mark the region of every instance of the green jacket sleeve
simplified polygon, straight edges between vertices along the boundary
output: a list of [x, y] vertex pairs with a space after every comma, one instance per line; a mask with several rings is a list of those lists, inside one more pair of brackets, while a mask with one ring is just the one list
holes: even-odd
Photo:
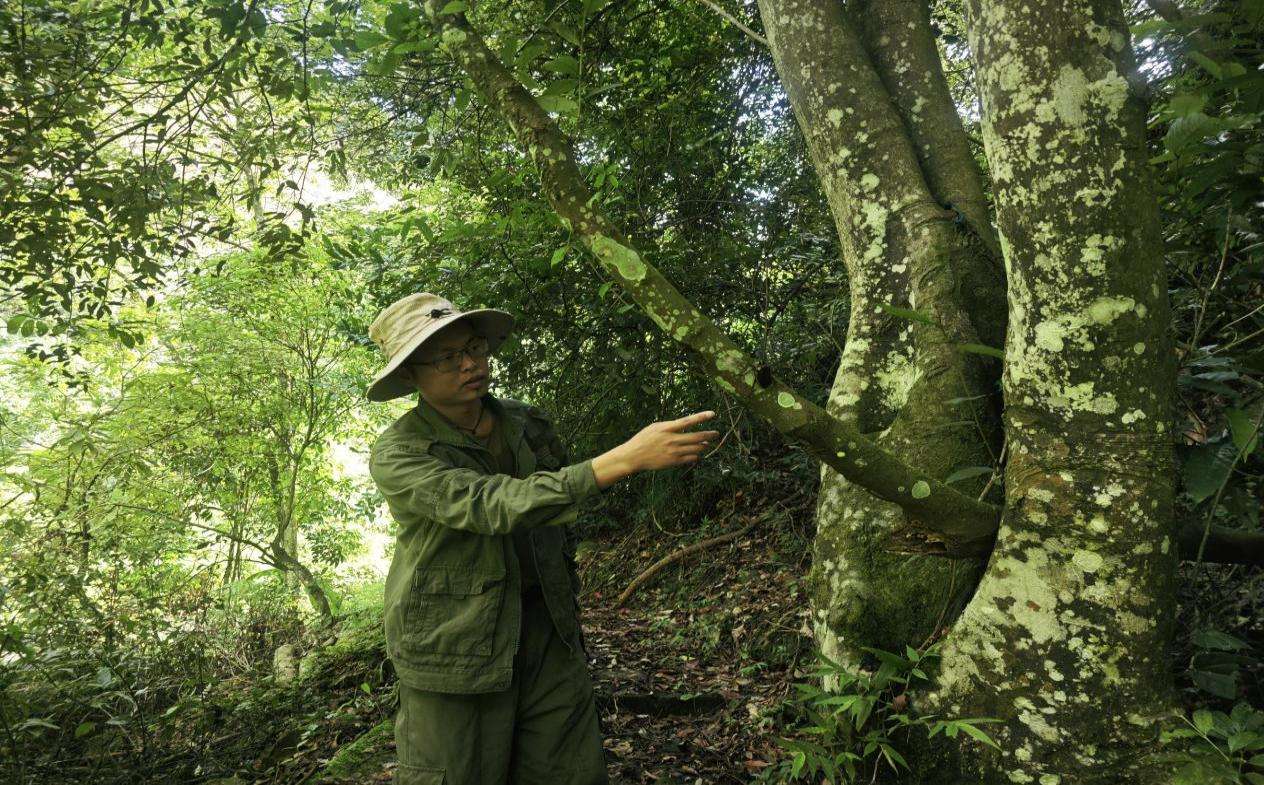
[[599, 492], [590, 460], [567, 465], [556, 471], [539, 471], [520, 479], [503, 474], [484, 474], [468, 468], [453, 467], [432, 454], [395, 445], [372, 453], [369, 464], [370, 473], [399, 522], [426, 519], [450, 528], [489, 535], [503, 535], [520, 528], [528, 528], [550, 522], [582, 500]]
[[[564, 526], [564, 555], [573, 594], [577, 597], [581, 589], [581, 583], [578, 574], [576, 555], [579, 538], [575, 525], [572, 521]], [[544, 417], [545, 427], [543, 440], [549, 450], [561, 463], [565, 464], [569, 462], [569, 452], [558, 436], [551, 420]]]

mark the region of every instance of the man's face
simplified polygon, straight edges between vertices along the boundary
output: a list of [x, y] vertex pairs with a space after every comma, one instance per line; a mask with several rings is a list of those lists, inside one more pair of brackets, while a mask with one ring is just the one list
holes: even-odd
[[454, 405], [466, 403], [478, 399], [487, 391], [490, 381], [489, 362], [487, 356], [475, 360], [467, 353], [460, 353], [458, 368], [447, 373], [430, 363], [465, 348], [476, 334], [466, 322], [457, 322], [440, 330], [406, 361], [405, 365], [423, 398], [429, 402], [442, 405]]

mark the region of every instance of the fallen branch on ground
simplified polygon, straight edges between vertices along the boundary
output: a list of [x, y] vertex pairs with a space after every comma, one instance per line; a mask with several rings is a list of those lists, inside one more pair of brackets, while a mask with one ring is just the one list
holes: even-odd
[[680, 549], [659, 560], [641, 573], [629, 584], [616, 600], [614, 604], [615, 608], [622, 607], [631, 596], [642, 586], [653, 578], [666, 567], [694, 553], [737, 539], [746, 533], [753, 527], [752, 523], [739, 530], [695, 543]]

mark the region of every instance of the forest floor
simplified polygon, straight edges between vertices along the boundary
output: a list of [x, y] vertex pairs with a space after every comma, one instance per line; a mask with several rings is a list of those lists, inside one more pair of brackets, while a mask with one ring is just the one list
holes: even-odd
[[[689, 611], [594, 612], [588, 617], [589, 653], [593, 658], [593, 678], [602, 702], [602, 719], [611, 782], [746, 782], [776, 759], [778, 751], [769, 728], [791, 690], [796, 659], [777, 665], [732, 656], [732, 651], [707, 655], [708, 641], [679, 634], [689, 628]], [[746, 613], [745, 603], [777, 602], [770, 594], [787, 588], [774, 578], [752, 586], [738, 598], [728, 598], [735, 622], [720, 633], [739, 639], [751, 631], [747, 624], [761, 622], [765, 613]], [[796, 613], [786, 608], [785, 621], [801, 622]]]
[[[809, 564], [805, 541], [780, 517], [758, 522], [742, 537], [689, 556], [659, 573], [621, 608], [611, 607], [631, 577], [665, 554], [703, 538], [700, 533], [650, 540], [608, 543], [587, 557], [584, 572], [591, 589], [582, 597], [585, 640], [599, 706], [611, 783], [747, 783], [780, 757], [776, 729], [786, 717], [794, 681], [805, 681], [813, 665], [802, 578]], [[232, 777], [212, 781], [222, 785], [252, 781], [280, 783], [389, 783], [396, 762], [390, 720], [394, 702], [389, 675], [384, 676], [375, 626], [366, 618], [358, 631], [347, 633], [305, 665], [302, 691], [309, 709], [301, 719], [296, 712], [290, 736], [272, 744]], [[747, 521], [713, 525], [710, 536], [741, 528]], [[311, 695], [324, 697], [315, 711]]]

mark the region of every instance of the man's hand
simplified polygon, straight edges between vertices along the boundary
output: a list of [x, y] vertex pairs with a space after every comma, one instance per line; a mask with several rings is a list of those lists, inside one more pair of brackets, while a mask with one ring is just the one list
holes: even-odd
[[592, 460], [593, 469], [599, 487], [603, 489], [623, 478], [642, 471], [663, 469], [694, 463], [719, 435], [718, 431], [703, 431], [689, 432], [684, 429], [714, 417], [714, 411], [703, 411], [674, 420], [655, 422], [645, 427], [629, 440]]

